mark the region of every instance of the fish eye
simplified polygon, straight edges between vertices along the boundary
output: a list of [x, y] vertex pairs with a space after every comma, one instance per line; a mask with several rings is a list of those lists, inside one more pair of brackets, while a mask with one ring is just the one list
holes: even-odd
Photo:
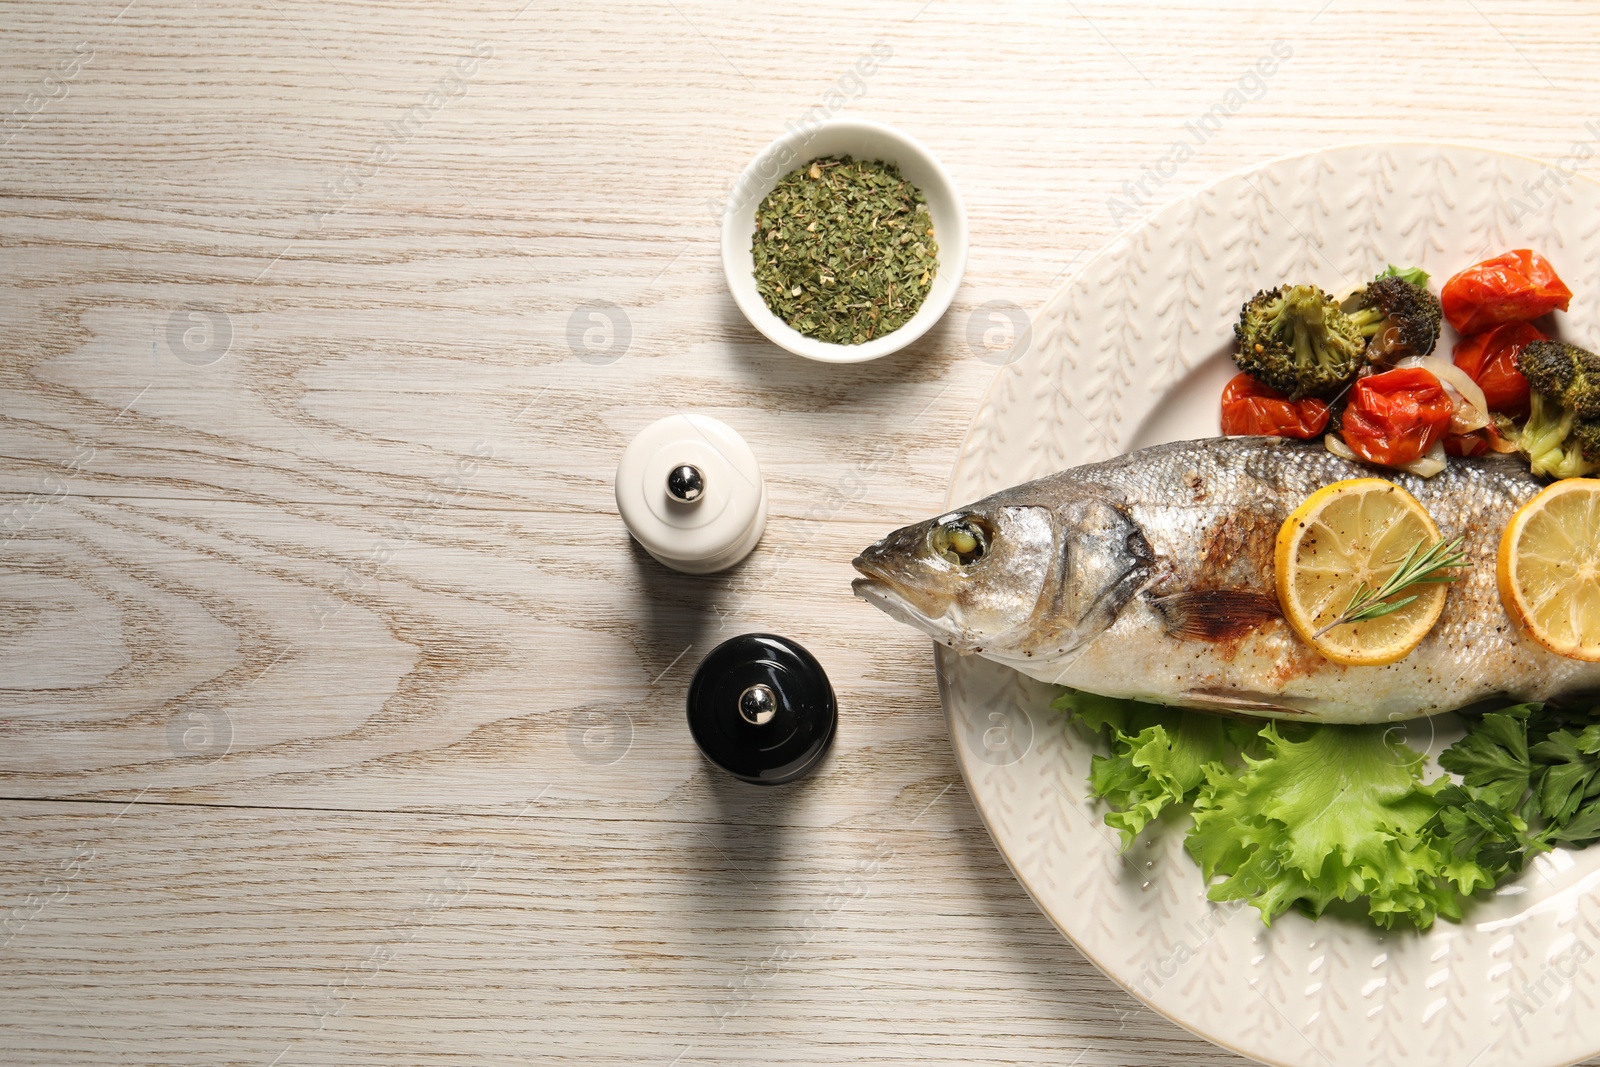
[[930, 546], [935, 554], [958, 566], [968, 566], [983, 558], [989, 550], [991, 533], [985, 524], [971, 516], [963, 516], [934, 527], [930, 535]]

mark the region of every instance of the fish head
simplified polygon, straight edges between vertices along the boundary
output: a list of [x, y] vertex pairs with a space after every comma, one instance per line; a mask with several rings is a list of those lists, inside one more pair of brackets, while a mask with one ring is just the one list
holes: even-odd
[[1151, 551], [1140, 529], [1109, 495], [1089, 485], [1050, 505], [1013, 499], [1014, 490], [898, 530], [865, 549], [852, 563], [861, 576], [851, 585], [856, 595], [960, 652], [1063, 654], [1072, 652], [1105, 629], [1151, 571]]

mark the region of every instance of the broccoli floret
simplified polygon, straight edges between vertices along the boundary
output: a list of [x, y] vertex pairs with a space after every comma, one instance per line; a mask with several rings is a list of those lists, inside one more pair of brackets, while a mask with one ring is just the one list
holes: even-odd
[[1516, 360], [1530, 387], [1530, 415], [1516, 439], [1520, 449], [1528, 455], [1533, 473], [1559, 478], [1589, 475], [1600, 469], [1600, 357], [1578, 346], [1558, 341], [1534, 341], [1523, 348]]
[[1328, 293], [1312, 285], [1294, 285], [1262, 291], [1244, 305], [1234, 331], [1239, 344], [1234, 358], [1240, 369], [1295, 401], [1309, 396], [1324, 397], [1337, 393], [1353, 381], [1362, 365], [1364, 338]]
[[1600, 468], [1600, 419], [1578, 420], [1574, 430], [1573, 437], [1586, 461]]
[[1530, 415], [1516, 439], [1519, 449], [1528, 456], [1533, 473], [1557, 479], [1585, 476], [1600, 469], [1600, 419], [1583, 419], [1571, 408], [1535, 388], [1530, 392]]
[[1442, 319], [1441, 303], [1426, 287], [1427, 274], [1417, 269], [1399, 271], [1391, 265], [1388, 271], [1374, 279], [1358, 296], [1357, 306], [1350, 317], [1367, 341], [1367, 357], [1375, 362], [1415, 355], [1428, 355], [1436, 345]]
[[1541, 393], [1575, 412], [1580, 419], [1600, 419], [1600, 356], [1574, 345], [1557, 341], [1536, 341], [1525, 346], [1517, 358], [1518, 365], [1533, 391]]
[[1399, 277], [1411, 284], [1420, 288], [1426, 288], [1430, 275], [1426, 272], [1416, 267], [1401, 269], [1389, 264], [1386, 270], [1377, 277]]

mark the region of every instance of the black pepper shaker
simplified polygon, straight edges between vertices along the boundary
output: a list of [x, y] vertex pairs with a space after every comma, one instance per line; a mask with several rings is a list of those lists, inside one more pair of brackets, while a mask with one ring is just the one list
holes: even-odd
[[687, 695], [687, 716], [691, 734], [705, 757], [729, 774], [752, 784], [775, 785], [792, 782], [811, 772], [824, 756], [834, 737], [837, 721], [836, 698], [824, 669], [799, 643], [774, 634], [750, 633], [733, 638], [713, 648], [696, 670]]

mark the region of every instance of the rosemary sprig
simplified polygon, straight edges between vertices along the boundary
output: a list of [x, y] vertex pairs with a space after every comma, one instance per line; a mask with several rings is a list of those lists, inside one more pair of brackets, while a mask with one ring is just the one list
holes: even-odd
[[1466, 566], [1467, 556], [1461, 551], [1462, 537], [1457, 537], [1447, 542], [1442, 540], [1426, 547], [1420, 541], [1414, 545], [1391, 575], [1374, 590], [1365, 581], [1358, 585], [1344, 611], [1313, 635], [1319, 638], [1338, 626], [1379, 618], [1399, 610], [1418, 599], [1419, 593], [1396, 600], [1388, 600], [1414, 585], [1455, 581], [1462, 575], [1453, 572]]

